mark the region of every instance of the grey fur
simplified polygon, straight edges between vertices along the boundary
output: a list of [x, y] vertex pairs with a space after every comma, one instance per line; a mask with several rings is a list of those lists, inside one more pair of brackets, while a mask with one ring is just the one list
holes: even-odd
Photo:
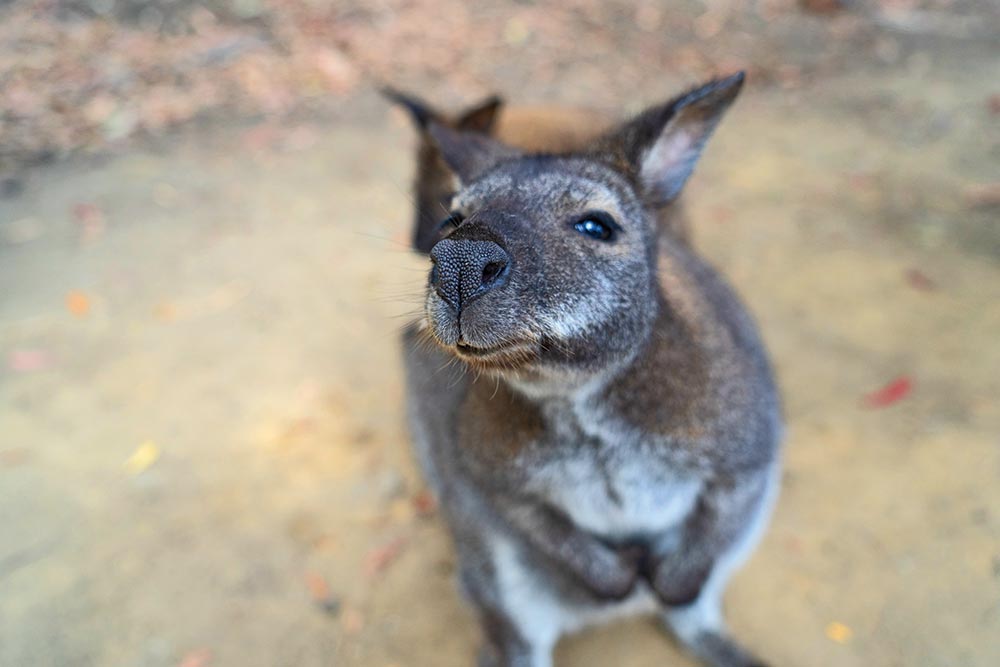
[[[781, 426], [779, 400], [760, 336], [737, 296], [705, 261], [657, 221], [684, 183], [703, 144], [743, 82], [741, 76], [711, 83], [648, 111], [584, 149], [567, 155], [525, 155], [480, 135], [470, 135], [431, 123], [430, 132], [463, 183], [452, 204], [465, 220], [447, 236], [451, 258], [456, 244], [499, 245], [510, 258], [510, 274], [495, 288], [484, 288], [465, 304], [448, 303], [439, 289], [427, 289], [425, 318], [409, 327], [404, 336], [410, 420], [419, 458], [455, 540], [462, 584], [483, 625], [482, 665], [545, 667], [558, 636], [623, 614], [659, 612], [680, 643], [713, 667], [745, 667], [762, 664], [727, 635], [720, 614], [721, 595], [729, 574], [755, 546], [776, 494]], [[596, 210], [610, 214], [621, 229], [610, 242], [575, 232], [574, 223]], [[447, 278], [472, 294], [468, 272], [481, 264], [448, 268]], [[658, 159], [645, 159], [663, 146]]]

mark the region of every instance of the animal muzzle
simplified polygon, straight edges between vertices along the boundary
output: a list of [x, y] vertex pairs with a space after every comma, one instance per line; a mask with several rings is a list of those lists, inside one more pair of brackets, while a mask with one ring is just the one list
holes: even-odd
[[431, 250], [430, 255], [433, 265], [430, 276], [430, 287], [458, 314], [471, 303], [489, 292], [502, 287], [507, 283], [511, 269], [510, 255], [496, 242], [485, 240], [445, 239], [438, 242]]

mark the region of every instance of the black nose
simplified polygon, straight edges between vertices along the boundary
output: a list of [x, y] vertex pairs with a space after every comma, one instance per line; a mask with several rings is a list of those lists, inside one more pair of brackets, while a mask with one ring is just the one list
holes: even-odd
[[509, 273], [510, 259], [506, 251], [495, 242], [478, 240], [457, 240], [445, 239], [440, 241], [431, 249], [430, 256], [434, 264], [430, 279], [431, 285], [442, 299], [458, 311], [475, 299], [492, 290], [505, 284]]

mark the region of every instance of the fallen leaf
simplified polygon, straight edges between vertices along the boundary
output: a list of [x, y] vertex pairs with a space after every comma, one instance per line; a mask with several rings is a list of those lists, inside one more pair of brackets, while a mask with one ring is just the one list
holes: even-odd
[[312, 548], [317, 551], [330, 551], [338, 548], [339, 544], [338, 540], [333, 535], [321, 535], [316, 537], [312, 544]]
[[178, 664], [178, 667], [206, 667], [211, 664], [212, 656], [212, 652], [206, 648], [201, 648], [190, 651], [183, 656]]
[[8, 366], [13, 372], [23, 373], [44, 370], [51, 366], [51, 357], [46, 351], [37, 349], [17, 349], [11, 351], [8, 355]]
[[345, 633], [349, 635], [358, 635], [364, 629], [365, 619], [362, 613], [354, 607], [346, 607], [341, 615], [341, 623]]
[[863, 404], [869, 408], [880, 408], [889, 406], [903, 399], [911, 392], [913, 385], [912, 380], [907, 376], [900, 376], [883, 387], [866, 395], [863, 400]]
[[917, 269], [908, 269], [905, 274], [907, 282], [916, 289], [922, 291], [933, 291], [938, 287], [934, 281], [921, 271]]
[[364, 569], [366, 577], [373, 578], [381, 574], [397, 559], [404, 549], [407, 543], [407, 539], [403, 536], [399, 536], [372, 550], [366, 556]]
[[305, 583], [311, 597], [314, 602], [327, 613], [334, 614], [339, 611], [340, 605], [333, 595], [330, 587], [326, 579], [321, 575], [315, 572], [307, 571], [305, 575]]
[[171, 302], [165, 301], [156, 305], [153, 310], [154, 315], [159, 321], [168, 322], [175, 320], [177, 317], [177, 307]]
[[264, 123], [253, 127], [243, 132], [241, 139], [244, 146], [249, 149], [255, 151], [260, 151], [273, 149], [280, 136], [280, 132], [277, 126], [268, 123]]
[[73, 205], [72, 212], [75, 220], [79, 223], [91, 223], [103, 220], [103, 212], [96, 204], [89, 202], [80, 202]]
[[330, 595], [330, 588], [325, 578], [317, 573], [309, 571], [305, 575], [305, 582], [310, 594], [314, 600], [326, 600]]
[[437, 509], [437, 503], [432, 493], [427, 490], [423, 490], [412, 498], [412, 504], [419, 517], [428, 517], [433, 515]]
[[29, 449], [21, 448], [0, 450], [0, 467], [14, 467], [23, 464], [29, 460], [30, 456]]
[[86, 294], [80, 291], [73, 290], [67, 293], [65, 301], [68, 311], [75, 316], [81, 318], [87, 316], [91, 308], [91, 300]]
[[340, 51], [329, 48], [321, 48], [314, 55], [314, 63], [316, 68], [323, 77], [327, 86], [332, 92], [341, 94], [346, 93], [356, 86], [359, 80], [359, 76], [355, 67]]
[[160, 457], [160, 451], [156, 444], [151, 441], [145, 441], [134, 451], [124, 464], [125, 469], [131, 474], [136, 475], [141, 473], [155, 464]]
[[853, 635], [853, 630], [845, 624], [836, 621], [828, 624], [825, 630], [825, 634], [830, 640], [839, 644], [845, 644], [849, 642]]

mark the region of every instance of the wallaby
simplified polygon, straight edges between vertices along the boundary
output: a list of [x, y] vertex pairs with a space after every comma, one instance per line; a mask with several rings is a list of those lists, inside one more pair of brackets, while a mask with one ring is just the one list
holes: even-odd
[[778, 490], [781, 405], [763, 345], [751, 316], [721, 277], [665, 222], [710, 135], [742, 87], [743, 73], [704, 84], [603, 132], [580, 134], [564, 151], [491, 138], [498, 104], [492, 105], [489, 123], [468, 129], [430, 113], [422, 124], [427, 148], [442, 159], [457, 187], [453, 197], [418, 214], [417, 227], [443, 203], [443, 222], [418, 237], [430, 247], [424, 316], [403, 333], [409, 416], [418, 457], [454, 539], [461, 585], [477, 611], [483, 632], [480, 666], [543, 667], [551, 664], [553, 647], [561, 635], [626, 614], [658, 613], [681, 644], [709, 666], [740, 667], [763, 664], [727, 634], [720, 610], [724, 585], [759, 540]]

